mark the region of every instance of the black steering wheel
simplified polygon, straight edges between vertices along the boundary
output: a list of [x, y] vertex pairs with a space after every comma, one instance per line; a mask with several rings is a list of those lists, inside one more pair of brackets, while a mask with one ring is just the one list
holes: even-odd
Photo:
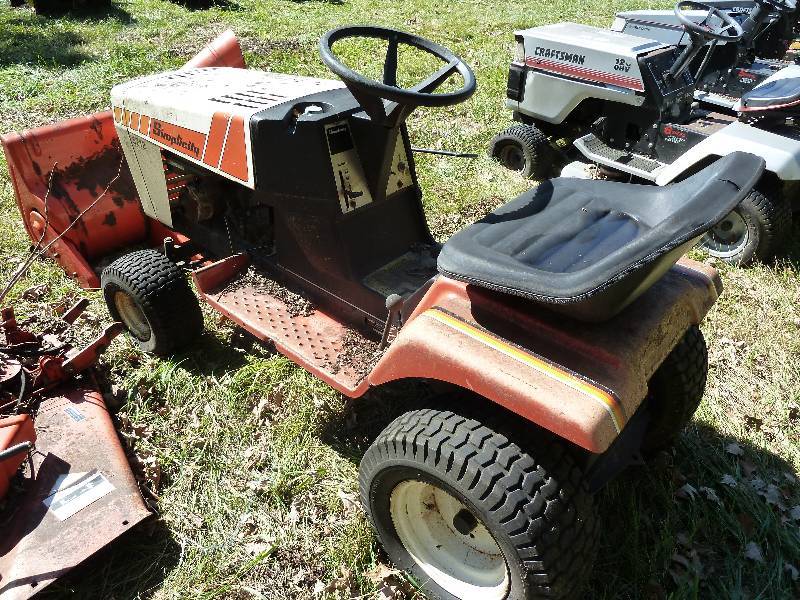
[[771, 8], [780, 13], [793, 13], [796, 9], [796, 0], [756, 0], [757, 3]]
[[[675, 4], [674, 13], [690, 35], [708, 40], [715, 40], [727, 42], [738, 42], [744, 33], [740, 24], [728, 13], [710, 5], [699, 2], [684, 0], [680, 0]], [[685, 13], [686, 10], [706, 11], [707, 15], [700, 23], [696, 22]], [[713, 16], [723, 21], [722, 25], [715, 27], [709, 25], [708, 20]], [[727, 33], [732, 29], [734, 33]]]
[[[389, 28], [357, 25], [340, 27], [327, 32], [319, 42], [321, 58], [328, 67], [341, 78], [371, 118], [379, 119], [392, 126], [418, 106], [439, 107], [449, 106], [465, 101], [474, 93], [476, 86], [475, 74], [464, 61], [448, 49], [422, 37]], [[350, 69], [335, 54], [332, 47], [338, 41], [354, 38], [370, 38], [388, 41], [388, 45], [383, 70], [383, 81], [372, 80]], [[401, 43], [424, 51], [447, 64], [412, 88], [401, 88], [397, 86], [398, 56], [398, 47]], [[437, 94], [433, 92], [456, 72], [463, 78], [463, 86], [456, 91]], [[394, 106], [386, 106], [384, 101], [397, 104]]]

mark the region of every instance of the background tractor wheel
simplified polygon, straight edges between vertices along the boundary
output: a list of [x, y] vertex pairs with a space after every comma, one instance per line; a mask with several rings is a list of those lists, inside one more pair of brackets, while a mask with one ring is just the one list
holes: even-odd
[[180, 348], [198, 336], [203, 330], [203, 318], [198, 301], [181, 269], [163, 255], [154, 250], [141, 250], [122, 256], [103, 270], [101, 277], [101, 285], [109, 311], [114, 319], [122, 322], [143, 351], [161, 355], [168, 354]]
[[750, 264], [756, 259], [765, 260], [773, 256], [782, 244], [791, 229], [792, 217], [791, 203], [781, 194], [779, 189], [769, 190], [759, 188], [752, 191], [730, 214], [703, 237], [701, 244], [712, 256], [731, 264], [743, 266]]
[[708, 356], [706, 344], [701, 330], [696, 326], [691, 326], [679, 343], [667, 357], [651, 379], [649, 385], [651, 418], [642, 447], [644, 453], [650, 455], [669, 448], [683, 428], [689, 423], [701, 400], [705, 389], [708, 369]]
[[408, 570], [431, 598], [470, 600], [577, 599], [593, 565], [598, 529], [591, 497], [584, 482], [582, 469], [574, 462], [566, 444], [549, 436], [528, 453], [508, 437], [472, 419], [447, 411], [427, 409], [408, 412], [394, 420], [368, 449], [360, 465], [361, 499], [383, 545], [392, 561], [400, 568]]
[[538, 180], [546, 179], [553, 167], [555, 153], [549, 142], [548, 137], [534, 125], [518, 124], [510, 127], [495, 137], [490, 144], [490, 155], [510, 170], [517, 171], [526, 177]]

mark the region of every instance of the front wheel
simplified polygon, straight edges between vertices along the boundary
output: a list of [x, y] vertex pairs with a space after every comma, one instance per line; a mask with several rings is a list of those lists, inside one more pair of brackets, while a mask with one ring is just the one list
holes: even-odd
[[183, 347], [199, 335], [203, 328], [203, 318], [199, 303], [182, 270], [163, 255], [154, 250], [140, 250], [120, 257], [104, 269], [101, 276], [101, 285], [106, 303], [112, 318], [123, 323], [141, 349], [154, 354], [165, 355]]
[[518, 124], [508, 128], [496, 136], [491, 142], [489, 151], [490, 155], [508, 169], [519, 172], [526, 177], [540, 180], [545, 179], [552, 170], [555, 159], [555, 153], [546, 135], [536, 125]]
[[792, 214], [790, 202], [777, 190], [753, 189], [734, 210], [704, 236], [700, 245], [706, 249], [710, 255], [731, 264], [742, 266], [750, 265], [754, 260], [766, 260], [776, 252], [791, 228]]
[[550, 437], [529, 454], [513, 441], [477, 421], [448, 411], [422, 410], [406, 413], [389, 425], [367, 451], [360, 466], [360, 485], [362, 502], [390, 559], [399, 567], [408, 571], [429, 597], [450, 600], [512, 600], [577, 598], [591, 570], [596, 544], [596, 522], [592, 499], [583, 480], [583, 473], [570, 456], [565, 444]]

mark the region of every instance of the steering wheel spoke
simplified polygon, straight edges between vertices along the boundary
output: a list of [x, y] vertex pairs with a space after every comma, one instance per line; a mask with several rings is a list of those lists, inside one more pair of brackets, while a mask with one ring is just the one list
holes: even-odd
[[[474, 93], [476, 85], [474, 73], [466, 63], [448, 49], [422, 37], [396, 30], [374, 26], [347, 26], [329, 31], [320, 39], [320, 53], [325, 64], [342, 79], [348, 88], [370, 117], [392, 128], [419, 106], [442, 107], [465, 101]], [[387, 41], [387, 46], [381, 81], [370, 79], [346, 66], [333, 51], [332, 46], [339, 41], [352, 38], [367, 38]], [[430, 55], [445, 63], [443, 67], [414, 86], [407, 88], [398, 86], [399, 45], [407, 45]], [[463, 78], [463, 85], [453, 92], [432, 93], [450, 77], [456, 74]]]
[[431, 93], [446, 81], [457, 71], [458, 61], [450, 61], [446, 66], [440, 69], [435, 73], [410, 89], [413, 91], [423, 93]]
[[388, 40], [387, 50], [384, 64], [383, 83], [390, 86], [397, 87], [398, 53], [398, 40], [397, 35], [390, 34]]
[[[675, 5], [674, 12], [686, 31], [695, 39], [714, 40], [728, 42], [736, 42], [740, 40], [743, 34], [742, 27], [731, 15], [705, 3], [688, 0], [678, 0]], [[688, 9], [707, 12], [702, 21], [697, 22], [684, 12]], [[720, 20], [721, 25], [712, 25], [708, 22], [712, 16]]]

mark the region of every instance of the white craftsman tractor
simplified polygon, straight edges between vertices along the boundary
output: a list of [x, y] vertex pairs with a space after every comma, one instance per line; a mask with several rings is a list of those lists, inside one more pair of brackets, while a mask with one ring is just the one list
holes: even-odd
[[[576, 160], [563, 169], [562, 175], [644, 181], [661, 186], [684, 179], [710, 163], [741, 148], [765, 158], [768, 170], [757, 186], [732, 213], [700, 241], [711, 255], [737, 265], [773, 256], [791, 229], [790, 183], [800, 180], [800, 136], [795, 128], [765, 120], [749, 123], [741, 122], [735, 114], [704, 109], [694, 98], [697, 82], [691, 66], [706, 44], [713, 41], [736, 44], [744, 32], [738, 22], [727, 13], [698, 2], [677, 2], [674, 11], [690, 41], [683, 46], [574, 23], [560, 23], [518, 31], [516, 55], [510, 67], [506, 102], [518, 123], [492, 139], [490, 154], [509, 168], [541, 180], [564, 158]], [[703, 11], [714, 18], [699, 23], [690, 17], [694, 11]]]
[[[698, 85], [694, 97], [699, 101], [753, 118], [761, 117], [767, 95], [773, 97], [772, 105], [782, 104], [781, 112], [769, 111], [778, 117], [796, 119], [790, 108], [800, 106], [800, 67], [792, 61], [783, 60], [790, 43], [794, 39], [798, 15], [795, 0], [756, 0], [752, 2], [740, 2], [729, 0], [709, 0], [708, 5], [723, 11], [737, 20], [742, 26], [743, 34], [739, 42], [712, 40], [696, 58], [692, 66]], [[641, 10], [617, 13], [612, 30], [684, 47], [690, 40], [680, 20], [672, 10]], [[686, 16], [699, 23], [714, 16], [704, 11], [687, 11]]]

